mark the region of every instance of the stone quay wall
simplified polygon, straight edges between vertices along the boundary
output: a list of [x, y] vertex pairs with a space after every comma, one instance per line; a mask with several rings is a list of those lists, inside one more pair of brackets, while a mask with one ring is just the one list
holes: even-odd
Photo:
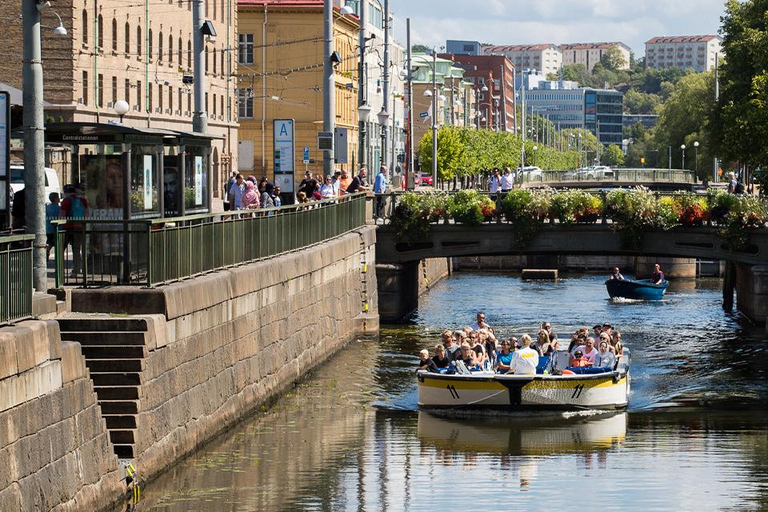
[[0, 511], [17, 512], [52, 510], [63, 512], [102, 509], [114, 503], [126, 489], [119, 478], [117, 458], [114, 454], [79, 344], [61, 341], [57, 322], [49, 320], [34, 320], [0, 328]]
[[419, 277], [419, 296], [423, 295], [433, 286], [443, 279], [449, 276], [452, 271], [452, 264], [450, 258], [436, 258], [424, 260], [420, 262]]
[[72, 311], [80, 316], [98, 318], [97, 313], [127, 313], [152, 322], [147, 332], [146, 356], [141, 363], [139, 396], [136, 417], [136, 463], [144, 479], [150, 478], [239, 420], [262, 403], [274, 397], [326, 360], [358, 334], [378, 332], [378, 312], [375, 265], [375, 227], [366, 227], [336, 239], [298, 252], [153, 289], [117, 288], [102, 290], [77, 290], [72, 292]]

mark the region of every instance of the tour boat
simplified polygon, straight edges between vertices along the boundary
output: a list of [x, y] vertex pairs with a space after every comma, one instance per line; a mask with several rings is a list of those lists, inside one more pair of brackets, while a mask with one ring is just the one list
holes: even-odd
[[661, 300], [665, 292], [669, 285], [669, 282], [665, 280], [660, 284], [655, 284], [650, 280], [626, 280], [609, 279], [605, 283], [608, 292], [611, 298], [622, 298], [638, 300]]
[[461, 409], [480, 410], [485, 409], [510, 411], [544, 409], [571, 410], [588, 409], [624, 409], [627, 405], [630, 386], [629, 369], [629, 350], [625, 348], [624, 354], [615, 368], [567, 368], [568, 351], [560, 351], [546, 364], [539, 367], [539, 373], [528, 375], [500, 374], [490, 371], [482, 371], [462, 373], [433, 373], [425, 371], [417, 371], [418, 387], [418, 405], [425, 409]]

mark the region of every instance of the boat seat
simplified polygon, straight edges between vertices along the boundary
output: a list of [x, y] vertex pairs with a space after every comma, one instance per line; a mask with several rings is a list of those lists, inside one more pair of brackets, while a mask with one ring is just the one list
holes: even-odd
[[590, 374], [609, 373], [613, 371], [612, 367], [569, 367], [566, 369], [576, 374]]
[[539, 358], [539, 362], [536, 369], [536, 373], [539, 374], [543, 374], [546, 369], [547, 369], [549, 365], [551, 360], [551, 356], [542, 356]]

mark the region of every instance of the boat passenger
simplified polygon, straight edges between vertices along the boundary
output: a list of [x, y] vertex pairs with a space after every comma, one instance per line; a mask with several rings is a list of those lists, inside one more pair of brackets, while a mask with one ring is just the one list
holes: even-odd
[[449, 330], [445, 330], [442, 334], [442, 342], [447, 356], [449, 360], [453, 361], [457, 356], [460, 351], [460, 346], [454, 342], [453, 332]]
[[521, 338], [522, 348], [514, 352], [514, 354], [510, 364], [510, 372], [519, 375], [535, 375], [539, 360], [539, 356], [537, 352], [530, 348], [532, 341], [531, 337], [525, 333]]
[[614, 267], [613, 272], [608, 279], [613, 280], [620, 280], [620, 281], [625, 279], [623, 275], [620, 272], [620, 271], [619, 267]]
[[617, 358], [620, 358], [623, 354], [623, 345], [621, 340], [622, 336], [619, 331], [613, 331], [613, 333], [611, 341]]
[[611, 343], [611, 339], [609, 335], [605, 332], [600, 335], [599, 342], [601, 345], [604, 341], [607, 345], [608, 351], [614, 354], [615, 354], [615, 349]]
[[472, 347], [472, 351], [475, 355], [475, 365], [477, 369], [484, 369], [489, 360], [488, 356], [482, 343], [478, 342]]
[[590, 337], [586, 339], [585, 344], [576, 348], [572, 355], [574, 359], [577, 352], [581, 352], [583, 357], [587, 359], [591, 366], [594, 364], [596, 353], [597, 355], [597, 349], [594, 348], [594, 339]]
[[479, 341], [483, 344], [485, 353], [488, 360], [491, 366], [495, 365], [496, 354], [498, 346], [497, 345], [497, 341], [494, 335], [485, 329], [481, 329], [479, 332]]
[[538, 332], [536, 345], [535, 348], [540, 356], [551, 355], [552, 348], [551, 347], [551, 343], [548, 332], [543, 329]]
[[473, 368], [476, 363], [476, 359], [475, 352], [471, 348], [468, 342], [463, 342], [461, 345], [461, 351], [457, 358], [455, 361], [462, 361], [467, 368]]
[[501, 374], [509, 372], [512, 359], [514, 354], [511, 340], [503, 340], [501, 343], [501, 349], [497, 352], [496, 361], [496, 371]]
[[419, 366], [418, 370], [425, 370], [432, 373], [440, 373], [434, 361], [430, 358], [429, 353], [427, 349], [422, 349], [420, 352], [420, 359]]
[[568, 349], [569, 354], [573, 353], [574, 349], [585, 344], [586, 337], [581, 330], [580, 330], [572, 334], [570, 343]]
[[659, 264], [658, 263], [654, 265], [654, 271], [652, 277], [652, 282], [657, 285], [661, 284], [665, 281], [665, 277], [664, 273], [661, 269]]
[[593, 337], [596, 339], [598, 339], [603, 331], [602, 329], [602, 325], [598, 324], [594, 326], [593, 327]]
[[438, 369], [444, 368], [448, 368], [453, 360], [447, 355], [446, 348], [441, 344], [437, 344], [435, 347], [435, 354], [432, 358], [432, 360]]
[[599, 350], [595, 357], [594, 367], [605, 368], [609, 367], [612, 368], [614, 367], [616, 360], [614, 355], [608, 349], [609, 345], [608, 341], [602, 339], [599, 345]]
[[483, 328], [490, 330], [492, 330], [491, 326], [485, 322], [485, 313], [481, 311], [477, 313], [476, 322], [470, 326], [472, 330], [477, 331]]
[[602, 326], [602, 332], [608, 334], [609, 338], [612, 334], [612, 332], [613, 328], [611, 324], [605, 323]]
[[573, 355], [572, 360], [569, 366], [574, 367], [589, 367], [589, 362], [587, 358], [583, 356], [583, 352], [577, 349]]

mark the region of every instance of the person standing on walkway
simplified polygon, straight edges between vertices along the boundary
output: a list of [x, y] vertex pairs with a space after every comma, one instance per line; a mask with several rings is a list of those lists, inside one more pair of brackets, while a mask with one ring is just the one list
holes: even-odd
[[347, 194], [371, 190], [366, 180], [367, 174], [367, 170], [362, 166], [358, 175], [353, 178], [346, 188], [346, 192]]
[[489, 180], [489, 190], [491, 194], [490, 198], [495, 202], [498, 200], [498, 193], [501, 188], [501, 181], [500, 172], [498, 168], [494, 168], [493, 173]]
[[[87, 218], [89, 210], [88, 200], [84, 197], [79, 197], [77, 188], [71, 184], [65, 187], [66, 196], [62, 201], [60, 207], [60, 217], [70, 220]], [[75, 223], [68, 222], [63, 225], [63, 229], [67, 232], [65, 246], [71, 244], [73, 251], [73, 261], [72, 276], [74, 277], [78, 275], [82, 268], [82, 260], [85, 242], [84, 224], [80, 222]]]
[[375, 218], [380, 218], [385, 210], [386, 204], [386, 199], [385, 195], [387, 188], [387, 177], [386, 173], [387, 171], [386, 167], [382, 165], [374, 181], [374, 191], [376, 198]]
[[51, 192], [49, 195], [49, 199], [50, 203], [45, 206], [47, 248], [46, 251], [46, 256], [49, 260], [51, 250], [55, 247], [56, 230], [51, 221], [58, 219], [60, 215], [60, 197], [58, 192]]
[[501, 184], [502, 200], [504, 195], [512, 190], [514, 186], [514, 178], [511, 172], [511, 168], [507, 165], [504, 169], [504, 173], [501, 178]]
[[239, 210], [244, 208], [243, 200], [243, 196], [245, 191], [245, 187], [243, 178], [241, 174], [237, 174], [235, 181], [230, 188], [228, 192], [228, 196], [230, 205], [230, 210]]

